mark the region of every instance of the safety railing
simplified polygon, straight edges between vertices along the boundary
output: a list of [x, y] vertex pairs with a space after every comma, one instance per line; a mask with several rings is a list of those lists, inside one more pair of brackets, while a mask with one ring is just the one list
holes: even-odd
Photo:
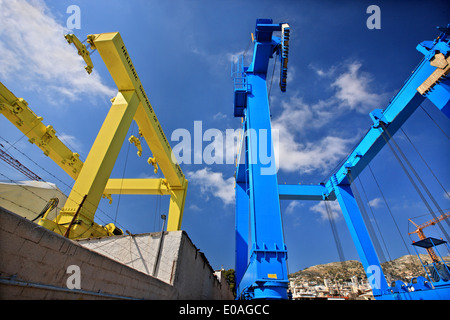
[[234, 90], [235, 91], [245, 91], [247, 83], [246, 82], [246, 75], [244, 69], [244, 59], [243, 55], [238, 55], [240, 56], [234, 57], [231, 63], [231, 77], [233, 78]]

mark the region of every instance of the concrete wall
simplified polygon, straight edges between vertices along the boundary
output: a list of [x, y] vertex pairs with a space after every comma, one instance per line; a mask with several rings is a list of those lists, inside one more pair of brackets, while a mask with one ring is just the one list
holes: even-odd
[[[175, 264], [177, 261], [183, 234], [181, 230], [176, 232], [165, 232], [161, 241], [161, 233], [151, 233], [128, 236], [127, 235], [108, 238], [94, 238], [76, 241], [84, 247], [97, 252], [119, 262], [137, 270], [157, 278], [169, 284], [173, 284], [173, 280], [175, 271]], [[160, 240], [161, 242], [161, 251], [158, 259], [158, 252]], [[155, 263], [159, 261], [155, 270]]]
[[[159, 234], [151, 234], [90, 240], [88, 242], [104, 248], [111, 247], [121, 248], [123, 258], [129, 253], [129, 259], [122, 262], [90, 249], [88, 245], [67, 239], [0, 207], [0, 299], [166, 299], [232, 299], [232, 295], [225, 282], [217, 279], [203, 254], [198, 251], [184, 232], [175, 232], [173, 236], [169, 233], [163, 243], [163, 252], [160, 270], [157, 275], [160, 279], [150, 276], [146, 270], [152, 272], [151, 258], [155, 249], [146, 245], [159, 239]], [[66, 271], [70, 265], [77, 265], [80, 269], [81, 289], [68, 289], [67, 282], [73, 274]], [[128, 250], [125, 245], [117, 246], [121, 242], [129, 245], [137, 242], [136, 250]], [[149, 260], [144, 259], [145, 253], [149, 254]], [[168, 268], [171, 263], [174, 269]]]
[[83, 246], [149, 275], [156, 277], [160, 280], [173, 285], [182, 299], [234, 299], [224, 277], [217, 276], [203, 253], [198, 250], [184, 231], [164, 232], [162, 239], [160, 232], [135, 235], [125, 235], [112, 238], [96, 238], [77, 241]]

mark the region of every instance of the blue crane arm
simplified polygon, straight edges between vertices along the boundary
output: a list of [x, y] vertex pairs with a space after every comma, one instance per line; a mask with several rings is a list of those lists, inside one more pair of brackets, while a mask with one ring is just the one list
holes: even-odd
[[376, 109], [370, 113], [373, 124], [363, 138], [346, 158], [344, 162], [324, 184], [315, 186], [293, 185], [278, 185], [279, 199], [300, 200], [320, 200], [321, 195], [323, 200], [332, 200], [337, 199], [366, 273], [371, 284], [374, 296], [378, 299], [394, 299], [383, 272], [365, 220], [361, 214], [356, 200], [350, 187], [351, 183], [364, 169], [403, 124], [420, 105], [427, 98], [448, 117], [450, 117], [450, 79], [447, 77], [450, 71], [450, 47], [447, 38], [450, 28], [441, 28], [442, 33], [433, 41], [425, 41], [417, 46], [417, 50], [424, 54], [423, 59], [385, 109]]
[[[318, 185], [278, 185], [279, 199], [282, 200], [312, 200], [319, 201], [324, 199], [324, 195], [327, 194], [327, 189], [324, 184]], [[335, 200], [336, 198], [332, 192], [327, 199], [331, 200]]]
[[450, 68], [450, 49], [447, 29], [438, 36], [434, 41], [424, 41], [415, 48], [425, 56], [398, 92], [391, 100], [388, 106], [384, 109], [376, 109], [370, 113], [373, 124], [366, 134], [347, 157], [343, 164], [325, 183], [325, 187], [307, 188], [301, 185], [279, 186], [280, 194], [280, 199], [303, 200], [309, 197], [313, 200], [318, 200], [317, 191], [322, 190], [323, 199], [334, 199], [334, 186], [350, 184], [348, 173], [355, 179], [386, 144], [385, 138], [389, 141], [389, 135], [382, 136], [383, 132], [382, 123], [392, 136], [420, 105], [427, 98], [433, 102], [446, 116], [450, 118], [450, 80], [448, 76]]
[[[434, 42], [429, 41], [425, 41], [418, 45], [417, 49], [425, 55], [420, 63], [399, 91], [391, 100], [389, 104], [384, 110], [376, 109], [369, 114], [374, 123], [367, 133], [347, 158], [344, 164], [339, 168], [335, 174], [335, 178], [330, 178], [326, 184], [329, 194], [333, 189], [333, 185], [340, 184], [349, 184], [348, 173], [350, 169], [352, 177], [354, 180], [378, 153], [386, 143], [390, 135], [394, 135], [397, 131], [426, 98], [430, 99], [447, 117], [450, 117], [450, 80], [447, 76], [450, 69], [449, 44], [450, 40], [446, 40], [446, 33], [439, 36]], [[382, 136], [384, 131], [383, 126], [389, 131], [389, 135]], [[436, 62], [441, 56], [441, 64]]]

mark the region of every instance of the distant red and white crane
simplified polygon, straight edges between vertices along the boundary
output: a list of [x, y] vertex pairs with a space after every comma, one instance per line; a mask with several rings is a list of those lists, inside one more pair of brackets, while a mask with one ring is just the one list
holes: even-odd
[[2, 144], [0, 144], [0, 159], [4, 161], [15, 169], [23, 174], [27, 177], [32, 180], [39, 181], [43, 180], [36, 174], [7, 152]]
[[[410, 235], [414, 233], [416, 233], [420, 239], [421, 240], [427, 238], [424, 233], [423, 229], [429, 226], [431, 226], [450, 217], [450, 212], [447, 212], [435, 218], [424, 223], [419, 225], [414, 222], [410, 219], [407, 219], [417, 228], [416, 230], [409, 233], [408, 234]], [[426, 248], [426, 249], [429, 255], [433, 262], [437, 262], [439, 260], [436, 254], [433, 249], [434, 248]]]

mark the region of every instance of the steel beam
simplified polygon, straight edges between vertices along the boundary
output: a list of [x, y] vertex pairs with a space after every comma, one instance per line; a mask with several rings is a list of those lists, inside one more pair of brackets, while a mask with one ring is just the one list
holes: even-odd
[[236, 199], [235, 226], [235, 248], [236, 246], [235, 255], [235, 280], [236, 284], [240, 283], [247, 268], [249, 257], [248, 259], [249, 245], [249, 197], [247, 191], [247, 183], [236, 183], [235, 190]]
[[72, 151], [57, 137], [56, 132], [51, 125], [44, 125], [42, 122], [43, 118], [37, 115], [28, 107], [28, 103], [22, 98], [18, 98], [11, 92], [0, 82], [0, 112], [25, 135], [29, 138], [29, 142], [34, 144], [39, 147], [42, 151], [66, 172], [70, 176], [74, 179], [77, 178], [84, 163], [79, 158], [79, 154]]
[[176, 160], [172, 155], [172, 150], [168, 140], [164, 133], [140, 80], [123, 41], [119, 33], [106, 33], [87, 36], [93, 40], [93, 42], [110, 73], [119, 90], [135, 90], [139, 100], [139, 104], [135, 114], [134, 119], [139, 127], [165, 177], [171, 186], [180, 187], [184, 185], [185, 176]]
[[352, 192], [350, 185], [341, 185], [343, 184], [334, 186], [335, 193], [343, 214], [352, 238], [369, 281], [372, 287], [373, 295], [377, 296], [387, 292], [388, 286], [377, 255], [371, 240], [366, 226], [360, 212]]
[[234, 108], [244, 108], [234, 115], [243, 116], [243, 132], [236, 170], [236, 273], [237, 293], [238, 299], [287, 299], [288, 276], [287, 271], [287, 250], [284, 241], [278, 190], [277, 174], [273, 144], [268, 96], [266, 80], [267, 67], [270, 59], [275, 51], [279, 50], [280, 40], [273, 39], [272, 31], [281, 31], [281, 24], [273, 24], [271, 19], [258, 19], [255, 30], [254, 53], [252, 62], [248, 68], [240, 68], [245, 86], [241, 88], [235, 89], [235, 94], [241, 95], [247, 100]]
[[104, 194], [117, 194], [140, 195], [170, 195], [170, 190], [167, 186], [167, 182], [162, 178], [154, 179], [129, 179], [109, 179], [104, 190]]
[[[270, 113], [267, 95], [266, 81], [264, 76], [248, 73], [247, 78], [252, 87], [252, 93], [247, 96], [247, 116], [245, 120], [247, 124], [247, 129], [254, 133], [247, 135], [248, 143], [247, 147], [249, 175], [249, 202], [251, 245], [248, 267], [238, 288], [240, 292], [245, 291], [252, 294], [254, 298], [286, 299], [288, 279], [286, 261], [287, 254], [284, 242], [278, 192], [278, 185], [275, 167], [275, 159], [272, 142], [270, 119]], [[268, 145], [261, 145], [260, 142], [263, 134], [267, 134]], [[270, 160], [266, 164], [262, 162], [261, 152], [266, 153]]]
[[446, 77], [450, 70], [450, 59], [444, 57], [449, 54], [450, 50], [446, 34], [441, 34], [434, 42], [424, 41], [416, 48], [426, 56], [419, 64], [400, 90], [393, 98], [384, 110], [378, 109], [373, 111], [370, 115], [374, 123], [367, 133], [347, 158], [343, 165], [329, 178], [325, 185], [327, 190], [325, 196], [334, 192], [345, 218], [349, 230], [357, 249], [361, 261], [372, 286], [374, 296], [378, 299], [400, 299], [430, 296], [430, 297], [439, 296], [436, 292], [425, 293], [420, 295], [406, 293], [402, 294], [394, 294], [388, 286], [365, 224], [351, 190], [350, 185], [354, 180], [374, 158], [387, 142], [427, 97], [445, 114], [450, 117], [449, 107], [450, 93], [449, 81]]
[[[445, 114], [450, 118], [450, 109], [449, 105], [450, 95], [450, 80], [445, 77], [450, 69], [450, 65], [445, 65], [445, 63], [449, 63], [448, 58], [443, 63], [443, 67], [438, 65], [434, 62], [436, 55], [443, 52], [449, 55], [450, 49], [447, 40], [442, 36], [433, 42], [426, 41], [417, 46], [418, 50], [426, 55], [425, 56], [407, 80], [399, 91], [391, 100], [389, 104], [384, 110], [378, 109], [371, 112], [370, 115], [374, 124], [366, 134], [361, 141], [353, 150], [344, 163], [335, 173], [338, 184], [349, 184], [347, 173], [350, 167], [354, 180], [373, 159], [384, 146], [386, 142], [382, 135], [383, 131], [378, 122], [382, 122], [393, 136], [427, 97]], [[328, 192], [332, 193], [333, 189], [330, 179], [326, 184]], [[425, 83], [428, 83], [427, 90], [422, 90], [418, 89]], [[438, 70], [439, 76], [434, 75]]]
[[[75, 234], [72, 238], [95, 236], [102, 236], [88, 230], [93, 222], [96, 210], [104, 190], [128, 131], [139, 103], [138, 97], [133, 89], [129, 91], [122, 91], [118, 93], [106, 118], [93, 144], [81, 171], [74, 185], [64, 206], [57, 217], [56, 222], [61, 226], [68, 224], [73, 219], [74, 213], [79, 211], [78, 215], [80, 223], [73, 227], [71, 234]], [[79, 208], [85, 196], [87, 200], [83, 202], [83, 206], [80, 211]]]
[[327, 188], [323, 185], [279, 185], [278, 188], [279, 196], [280, 200], [312, 200], [319, 201], [324, 200], [326, 194], [328, 200], [336, 200], [334, 192], [330, 193], [327, 192]]

